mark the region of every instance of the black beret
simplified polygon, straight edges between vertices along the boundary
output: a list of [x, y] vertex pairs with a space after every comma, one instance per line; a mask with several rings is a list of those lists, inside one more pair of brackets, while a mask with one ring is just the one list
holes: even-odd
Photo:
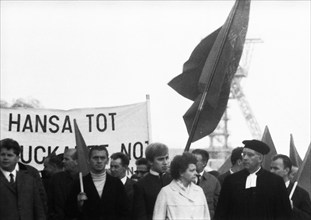
[[245, 145], [244, 148], [248, 148], [260, 153], [264, 155], [268, 154], [270, 150], [269, 146], [263, 142], [258, 140], [244, 140], [242, 143]]

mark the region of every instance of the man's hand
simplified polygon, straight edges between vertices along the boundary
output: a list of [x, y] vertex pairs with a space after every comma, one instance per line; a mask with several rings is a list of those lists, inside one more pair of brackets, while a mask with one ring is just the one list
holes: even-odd
[[81, 208], [83, 206], [84, 202], [84, 201], [88, 199], [86, 195], [86, 193], [82, 192], [80, 192], [77, 196], [78, 207]]

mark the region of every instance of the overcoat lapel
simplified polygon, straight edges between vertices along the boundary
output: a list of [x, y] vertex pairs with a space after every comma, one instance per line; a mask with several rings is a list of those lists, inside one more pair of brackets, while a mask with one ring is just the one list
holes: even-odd
[[0, 172], [0, 181], [4, 183], [4, 185], [8, 188], [15, 194], [17, 193], [16, 189], [14, 185], [10, 184], [1, 171]]

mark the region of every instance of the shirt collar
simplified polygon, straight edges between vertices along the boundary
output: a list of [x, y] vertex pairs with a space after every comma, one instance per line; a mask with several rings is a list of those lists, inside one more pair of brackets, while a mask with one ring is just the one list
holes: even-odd
[[4, 170], [0, 167], [1, 172], [2, 172], [7, 180], [10, 181], [10, 174], [12, 173], [14, 177], [14, 182], [16, 179], [16, 177], [18, 169], [16, 168], [19, 166], [16, 165], [13, 171], [9, 172]]
[[150, 174], [157, 176], [161, 175], [157, 172], [151, 169], [150, 168], [150, 172], [149, 170]]
[[290, 180], [286, 181], [285, 184], [286, 188], [288, 188], [290, 183]]
[[126, 176], [122, 178], [121, 177], [121, 182], [122, 182], [124, 186], [127, 180], [127, 176]]

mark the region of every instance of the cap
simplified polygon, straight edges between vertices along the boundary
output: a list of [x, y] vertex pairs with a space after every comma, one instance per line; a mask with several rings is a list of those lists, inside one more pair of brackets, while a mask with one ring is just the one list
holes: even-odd
[[268, 145], [261, 141], [257, 140], [244, 140], [242, 143], [245, 145], [244, 148], [248, 148], [253, 150], [264, 155], [268, 154], [270, 150], [270, 147]]

